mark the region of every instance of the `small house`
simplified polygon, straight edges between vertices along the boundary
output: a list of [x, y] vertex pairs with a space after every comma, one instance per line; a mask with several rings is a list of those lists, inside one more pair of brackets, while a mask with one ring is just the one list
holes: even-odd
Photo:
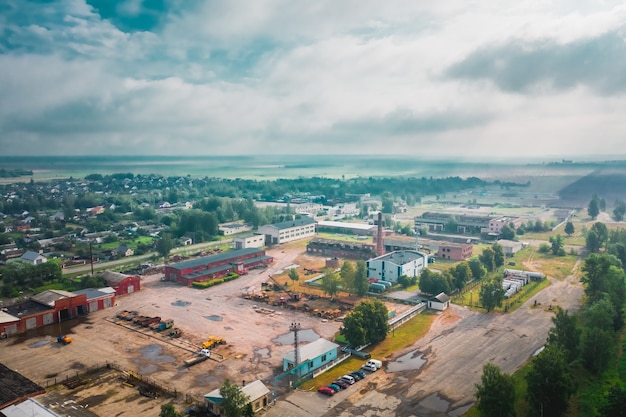
[[47, 258], [43, 255], [33, 251], [27, 251], [22, 255], [20, 259], [24, 262], [28, 263], [32, 265], [39, 265], [47, 262]]
[[[301, 376], [306, 375], [331, 362], [337, 358], [338, 349], [339, 345], [326, 339], [320, 338], [310, 343], [298, 348], [299, 364], [294, 372]], [[295, 350], [286, 354], [283, 358], [283, 371], [287, 371], [295, 367]]]
[[[253, 413], [256, 413], [266, 408], [270, 402], [270, 390], [259, 379], [247, 385], [244, 381], [241, 391], [249, 398], [249, 402], [252, 406]], [[224, 415], [224, 411], [221, 405], [223, 401], [223, 399], [218, 388], [204, 395], [209, 411], [215, 415], [220, 416]]]
[[434, 297], [428, 300], [428, 308], [435, 310], [442, 311], [446, 310], [449, 306], [450, 301], [450, 297], [445, 293], [441, 292], [441, 293]]

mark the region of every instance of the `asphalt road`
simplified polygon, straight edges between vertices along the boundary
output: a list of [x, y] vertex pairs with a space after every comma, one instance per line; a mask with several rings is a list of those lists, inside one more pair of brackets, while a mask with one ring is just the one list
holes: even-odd
[[[461, 416], [474, 403], [474, 385], [480, 382], [483, 364], [492, 363], [500, 367], [503, 372], [512, 373], [533, 356], [545, 343], [553, 315], [548, 306], [560, 306], [571, 311], [579, 308], [583, 287], [572, 275], [564, 281], [551, 280], [551, 285], [514, 311], [508, 314], [495, 313], [485, 314], [472, 311], [464, 307], [453, 305], [437, 319], [426, 336], [412, 346], [383, 359], [385, 363], [382, 370], [357, 383], [339, 395], [329, 398], [315, 392], [295, 391], [272, 407], [266, 415], [270, 417], [368, 416], [373, 417], [413, 416], [452, 417]], [[411, 357], [421, 357], [426, 362], [418, 369], [388, 373], [388, 364], [407, 354], [412, 353]], [[534, 306], [535, 299], [539, 305]]]
[[[150, 259], [157, 253], [155, 252], [146, 253], [148, 254], [127, 257], [111, 261], [94, 263], [94, 270], [103, 270], [126, 264], [136, 264], [142, 261]], [[219, 240], [221, 241], [208, 242], [174, 248], [173, 248], [169, 255], [181, 253], [193, 252], [208, 248], [230, 243], [232, 242], [232, 239]], [[85, 265], [77, 266], [63, 269], [62, 272], [64, 275], [88, 273], [91, 272], [91, 267], [90, 263]]]

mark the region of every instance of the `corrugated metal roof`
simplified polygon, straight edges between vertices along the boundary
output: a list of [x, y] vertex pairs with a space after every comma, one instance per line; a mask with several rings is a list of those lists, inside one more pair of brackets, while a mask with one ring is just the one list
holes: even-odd
[[119, 283], [132, 276], [112, 271], [104, 270], [106, 271], [102, 272], [102, 276], [108, 284], [109, 283]]
[[168, 267], [180, 270], [197, 267], [203, 265], [207, 265], [211, 263], [228, 260], [233, 258], [245, 255], [256, 253], [263, 253], [263, 251], [259, 249], [255, 248], [245, 248], [243, 249], [233, 250], [217, 254], [195, 259], [184, 261], [177, 263], [168, 265]]
[[324, 227], [332, 227], [357, 230], [368, 231], [376, 228], [376, 225], [372, 225], [365, 223], [355, 223], [335, 221], [319, 221], [317, 226]]
[[7, 417], [61, 417], [60, 415], [51, 411], [40, 404], [36, 401], [30, 398], [20, 403], [12, 405], [1, 410], [1, 414], [3, 414]]
[[[321, 338], [314, 341], [299, 348], [300, 357], [300, 361], [311, 360], [328, 352], [338, 348], [339, 345], [335, 343], [322, 338]], [[291, 351], [286, 354], [283, 359], [289, 362], [295, 362], [295, 351]]]
[[59, 290], [48, 290], [31, 297], [32, 300], [44, 305], [46, 305], [50, 307], [54, 307], [56, 300], [67, 298], [72, 298], [77, 296], [75, 294], [67, 291]]
[[20, 319], [6, 312], [2, 311], [0, 311], [0, 323], [9, 323], [19, 321]]
[[87, 289], [78, 290], [73, 292], [74, 294], [79, 295], [86, 294], [86, 300], [88, 301], [104, 297], [110, 296], [112, 292], [107, 292], [100, 290], [102, 289], [87, 288]]
[[316, 221], [310, 217], [306, 216], [299, 219], [291, 220], [273, 224], [269, 226], [273, 227], [279, 230], [311, 224], [316, 223]]
[[[242, 392], [248, 396], [251, 403], [262, 397], [268, 394], [271, 391], [259, 380], [257, 380], [242, 387], [241, 388]], [[204, 395], [204, 398], [209, 401], [216, 403], [220, 403], [223, 399], [218, 389], [216, 389], [207, 394]]]

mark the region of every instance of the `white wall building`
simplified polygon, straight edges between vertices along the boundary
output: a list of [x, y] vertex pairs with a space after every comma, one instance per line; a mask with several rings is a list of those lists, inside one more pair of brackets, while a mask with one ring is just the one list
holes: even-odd
[[428, 264], [428, 255], [424, 253], [413, 250], [403, 250], [391, 252], [367, 261], [367, 268], [368, 278], [378, 279], [395, 283], [401, 275], [405, 275], [409, 277], [417, 277]]
[[316, 221], [308, 216], [275, 224], [260, 226], [258, 232], [265, 235], [265, 243], [268, 245], [274, 245], [314, 236], [316, 231]]
[[219, 233], [225, 236], [246, 232], [253, 230], [253, 225], [236, 222], [231, 223], [226, 223], [218, 225], [218, 229]]
[[257, 233], [254, 233], [249, 235], [234, 237], [233, 240], [233, 249], [255, 248], [259, 248], [265, 246], [265, 235]]

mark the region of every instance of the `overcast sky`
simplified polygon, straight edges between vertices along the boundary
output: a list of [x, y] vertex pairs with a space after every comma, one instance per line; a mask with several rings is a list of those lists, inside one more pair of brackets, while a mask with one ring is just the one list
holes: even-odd
[[0, 153], [6, 155], [178, 155], [331, 153], [336, 154], [399, 154], [426, 157], [560, 157], [588, 159], [594, 155], [623, 155], [626, 144], [626, 6], [620, 1], [537, 0], [508, 2], [499, 0], [314, 0], [234, 0], [212, 1], [190, 0], [0, 0]]

